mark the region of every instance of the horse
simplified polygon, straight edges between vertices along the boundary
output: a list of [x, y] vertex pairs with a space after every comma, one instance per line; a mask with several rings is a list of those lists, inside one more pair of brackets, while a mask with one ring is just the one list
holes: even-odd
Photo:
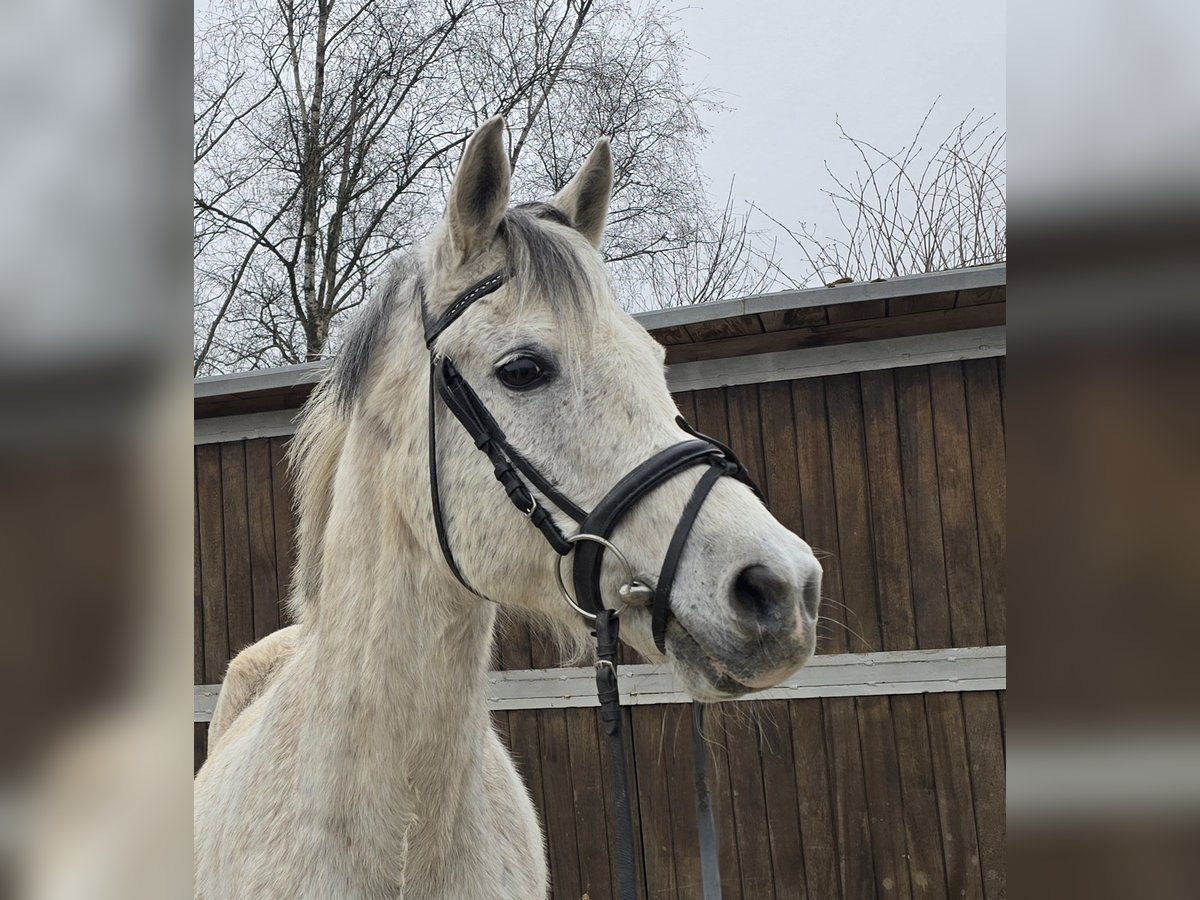
[[[230, 665], [210, 735], [210, 753], [194, 782], [194, 896], [208, 900], [544, 898], [549, 890], [544, 838], [528, 792], [490, 721], [485, 692], [498, 609], [512, 609], [546, 623], [567, 647], [584, 647], [592, 625], [562, 598], [541, 528], [570, 531], [570, 520], [551, 498], [535, 489], [527, 513], [543, 510], [538, 529], [516, 514], [475, 440], [436, 404], [426, 343], [430, 321], [441, 320], [434, 362], [450, 357], [524, 461], [543, 475], [546, 490], [592, 508], [637, 464], [689, 438], [666, 385], [664, 350], [615, 302], [600, 250], [612, 192], [613, 162], [608, 140], [601, 139], [569, 182], [548, 201], [512, 205], [504, 120], [496, 116], [471, 135], [452, 182], [443, 218], [419, 251], [395, 260], [384, 284], [347, 332], [339, 355], [306, 404], [291, 450], [298, 522], [296, 571], [288, 604], [295, 624], [240, 653]], [[813, 654], [822, 570], [808, 545], [773, 518], [751, 489], [736, 478], [718, 478], [692, 513], [663, 616], [627, 598], [620, 612], [622, 639], [649, 660], [668, 664], [692, 697], [709, 703], [778, 684]], [[701, 472], [693, 467], [657, 484], [616, 521], [607, 539], [637, 573], [657, 571]], [[599, 596], [615, 607], [623, 577], [614, 553], [597, 562]]]

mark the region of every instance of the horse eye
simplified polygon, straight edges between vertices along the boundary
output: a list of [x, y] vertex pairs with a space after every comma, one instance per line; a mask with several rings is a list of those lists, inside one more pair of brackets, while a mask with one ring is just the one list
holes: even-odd
[[548, 366], [541, 360], [535, 357], [523, 355], [514, 358], [506, 362], [497, 369], [497, 376], [503, 385], [513, 390], [525, 390], [533, 388], [547, 380], [550, 374]]

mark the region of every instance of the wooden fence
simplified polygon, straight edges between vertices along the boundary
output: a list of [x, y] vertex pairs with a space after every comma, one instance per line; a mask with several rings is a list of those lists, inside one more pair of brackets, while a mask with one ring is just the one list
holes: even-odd
[[[643, 322], [667, 347], [673, 385], [727, 383], [676, 392], [676, 402], [697, 428], [731, 445], [755, 474], [776, 517], [822, 552], [825, 572], [821, 652], [832, 665], [814, 665], [769, 698], [722, 704], [710, 717], [710, 766], [725, 898], [1004, 897], [1005, 430], [1004, 266], [872, 285], [806, 292], [645, 316]], [[260, 375], [197, 382], [195, 682], [214, 686], [235, 651], [279, 627], [292, 559], [290, 497], [283, 463], [290, 415], [316, 376], [297, 372], [286, 384]], [[505, 622], [496, 640], [498, 678], [493, 713], [533, 794], [547, 832], [554, 898], [611, 897], [608, 760], [591, 707], [510, 693], [512, 678], [561, 665], [551, 646], [527, 625]], [[642, 695], [625, 713], [633, 770], [640, 873], [648, 898], [696, 898], [700, 891], [688, 708], [666, 689]], [[212, 687], [197, 692], [196, 763], [203, 760]], [[908, 681], [896, 674], [899, 661], [921, 672]]]

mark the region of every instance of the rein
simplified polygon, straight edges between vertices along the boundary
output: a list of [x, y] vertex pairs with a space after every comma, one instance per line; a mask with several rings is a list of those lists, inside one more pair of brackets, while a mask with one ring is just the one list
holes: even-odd
[[[650, 604], [654, 643], [665, 656], [671, 592], [689, 534], [711, 489], [721, 477], [733, 477], [750, 487], [761, 499], [761, 493], [729, 447], [693, 429], [680, 415], [676, 421], [692, 438], [668, 447], [643, 461], [619, 480], [589, 513], [564, 495], [515, 448], [473, 388], [448, 357], [433, 348], [438, 337], [475, 303], [504, 285], [506, 274], [498, 271], [461, 292], [441, 316], [431, 321], [422, 307], [426, 348], [430, 351], [428, 426], [429, 470], [433, 519], [441, 551], [453, 575], [472, 595], [489, 600], [468, 581], [454, 557], [444, 522], [439, 482], [435, 404], [439, 396], [491, 464], [511, 503], [537, 528], [555, 554], [555, 574], [566, 603], [595, 626], [597, 691], [600, 702], [600, 721], [609, 740], [614, 776], [614, 807], [618, 885], [620, 900], [637, 900], [633, 835], [617, 673], [621, 606]], [[707, 466], [682, 511], [654, 586], [640, 580], [622, 553], [610, 540], [613, 531], [639, 500], [682, 472], [700, 466]], [[693, 704], [698, 824], [705, 900], [715, 900], [721, 896], [714, 827], [706, 780], [702, 704]], [[626, 580], [618, 592], [618, 606], [605, 606], [600, 584], [605, 551], [610, 552], [625, 570]], [[568, 537], [538, 496], [575, 522], [579, 529]], [[573, 553], [572, 595], [565, 587], [561, 567], [561, 559]]]

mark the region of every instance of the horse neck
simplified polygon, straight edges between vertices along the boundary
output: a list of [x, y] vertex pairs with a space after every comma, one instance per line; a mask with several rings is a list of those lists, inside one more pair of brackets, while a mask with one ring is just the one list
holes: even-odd
[[324, 797], [330, 812], [356, 833], [353, 839], [373, 860], [410, 853], [438, 857], [450, 852], [465, 805], [479, 791], [489, 720], [486, 705], [486, 677], [495, 615], [494, 606], [468, 594], [446, 573], [444, 563], [424, 551], [392, 495], [380, 487], [390, 475], [372, 468], [383, 466], [378, 428], [356, 419], [346, 440], [323, 545], [319, 598], [307, 627], [307, 674], [313, 685], [314, 714], [307, 716], [301, 744], [312, 789]]

